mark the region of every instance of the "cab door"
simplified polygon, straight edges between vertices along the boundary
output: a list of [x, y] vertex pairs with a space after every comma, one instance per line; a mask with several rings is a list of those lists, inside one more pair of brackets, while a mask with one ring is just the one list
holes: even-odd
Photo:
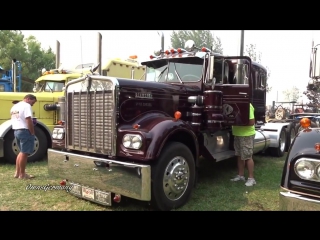
[[[219, 84], [214, 85], [216, 90], [222, 91], [223, 95], [222, 108], [226, 126], [227, 125], [247, 125], [249, 121], [249, 109], [250, 97], [252, 93], [249, 76], [250, 76], [251, 63], [251, 59], [247, 57], [238, 57], [240, 58], [229, 57], [231, 58], [225, 57], [223, 66], [224, 80]], [[226, 71], [224, 70], [229, 69]]]

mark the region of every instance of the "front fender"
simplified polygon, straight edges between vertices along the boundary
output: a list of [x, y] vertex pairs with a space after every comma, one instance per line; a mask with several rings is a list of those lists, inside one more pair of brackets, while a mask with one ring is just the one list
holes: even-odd
[[[10, 131], [12, 128], [11, 120], [8, 120], [6, 121], [0, 125], [0, 138], [4, 138], [8, 131]], [[51, 136], [51, 132], [50, 130], [46, 125], [39, 121], [37, 121], [37, 125], [41, 125], [42, 129], [43, 127]]]
[[[186, 139], [186, 137], [190, 137], [190, 141], [187, 142], [195, 147], [196, 152], [195, 156], [198, 156], [199, 151], [197, 138], [191, 126], [185, 122], [181, 120], [175, 120], [174, 118], [162, 119], [158, 124], [154, 126], [155, 127], [149, 131], [151, 137], [150, 139], [150, 143], [146, 153], [146, 159], [153, 159], [158, 158], [163, 148], [167, 142], [171, 139], [177, 141], [178, 138], [182, 141]], [[181, 139], [180, 136], [185, 136]]]
[[[193, 153], [197, 156], [199, 152], [197, 138], [191, 126], [187, 123], [181, 120], [177, 120], [174, 118], [164, 114], [160, 113], [151, 113], [153, 114], [148, 114], [139, 119], [136, 120], [132, 126], [126, 125], [120, 126], [118, 129], [119, 137], [118, 144], [120, 144], [119, 152], [119, 156], [124, 157], [142, 160], [142, 161], [146, 161], [156, 159], [160, 154], [162, 149], [167, 141], [176, 141], [187, 142], [191, 146], [193, 146]], [[144, 137], [144, 144], [140, 150], [129, 150], [124, 148], [122, 144], [122, 137], [127, 133], [138, 133]], [[134, 129], [133, 125], [140, 126], [136, 129]]]
[[4, 138], [4, 137], [7, 133], [10, 129], [11, 130], [12, 127], [11, 120], [8, 120], [4, 122], [0, 125], [0, 138]]

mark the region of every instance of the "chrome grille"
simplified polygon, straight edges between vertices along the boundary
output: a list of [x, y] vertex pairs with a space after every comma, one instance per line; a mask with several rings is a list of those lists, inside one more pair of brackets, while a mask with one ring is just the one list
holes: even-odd
[[67, 109], [68, 113], [67, 126], [67, 142], [68, 148], [78, 150], [95, 153], [99, 153], [109, 155], [114, 155], [115, 153], [115, 133], [115, 101], [114, 97], [115, 95], [113, 90], [86, 91], [77, 92], [73, 91], [67, 93]]

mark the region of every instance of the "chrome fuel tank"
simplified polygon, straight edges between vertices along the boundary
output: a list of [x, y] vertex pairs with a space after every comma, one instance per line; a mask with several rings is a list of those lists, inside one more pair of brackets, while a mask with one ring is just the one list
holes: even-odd
[[254, 154], [259, 153], [257, 152], [262, 152], [268, 148], [270, 144], [270, 136], [266, 133], [261, 130], [256, 130], [256, 132], [254, 142]]

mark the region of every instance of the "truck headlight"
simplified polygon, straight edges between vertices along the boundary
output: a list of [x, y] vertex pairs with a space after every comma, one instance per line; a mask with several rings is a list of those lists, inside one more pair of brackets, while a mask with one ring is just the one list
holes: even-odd
[[52, 138], [55, 139], [63, 139], [64, 137], [65, 129], [63, 128], [54, 128], [52, 134]]
[[57, 138], [59, 139], [63, 139], [64, 137], [64, 132], [65, 132], [63, 128], [59, 128], [57, 132]]
[[140, 148], [142, 145], [142, 137], [140, 135], [134, 134], [125, 134], [122, 140], [122, 145], [123, 143], [124, 147], [134, 149], [140, 149]]
[[298, 162], [297, 162], [295, 166], [295, 171], [297, 175], [301, 178], [306, 179], [311, 179], [313, 176], [315, 171], [315, 167], [313, 163], [314, 162], [303, 160]]

